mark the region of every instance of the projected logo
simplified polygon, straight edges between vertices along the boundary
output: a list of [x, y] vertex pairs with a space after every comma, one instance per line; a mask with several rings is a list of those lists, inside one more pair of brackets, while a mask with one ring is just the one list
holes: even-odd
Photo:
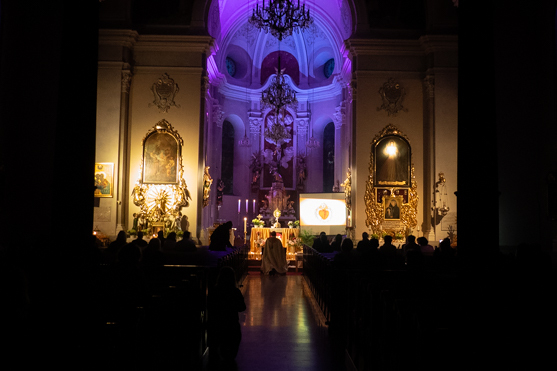
[[300, 226], [323, 226], [346, 225], [346, 208], [344, 200], [339, 200], [320, 198], [300, 198]]
[[316, 217], [320, 218], [321, 220], [326, 221], [331, 215], [331, 213], [327, 204], [323, 203], [315, 210], [316, 214]]

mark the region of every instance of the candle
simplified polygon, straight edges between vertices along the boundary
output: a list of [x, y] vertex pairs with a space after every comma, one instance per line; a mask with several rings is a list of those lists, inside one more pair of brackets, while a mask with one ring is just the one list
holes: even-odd
[[249, 200], [247, 198], [245, 201], [245, 212], [248, 213], [248, 204]]
[[244, 232], [248, 231], [247, 230], [246, 223], [247, 223], [247, 219], [248, 218], [244, 217]]
[[256, 201], [254, 198], [253, 203], [253, 210], [252, 210], [254, 215], [255, 215], [256, 205]]
[[238, 215], [241, 211], [240, 210], [241, 205], [241, 201], [242, 200], [238, 199]]

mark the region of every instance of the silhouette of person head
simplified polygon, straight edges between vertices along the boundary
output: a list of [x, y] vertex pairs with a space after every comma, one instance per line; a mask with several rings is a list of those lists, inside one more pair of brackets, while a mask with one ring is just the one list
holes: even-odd
[[414, 244], [416, 239], [415, 236], [411, 235], [410, 234], [407, 238], [407, 243], [412, 244]]
[[118, 242], [126, 242], [127, 236], [126, 232], [122, 230], [118, 233], [116, 240]]
[[441, 251], [444, 252], [450, 252], [452, 248], [451, 247], [451, 243], [450, 238], [447, 237], [441, 241], [439, 246]]
[[340, 243], [342, 242], [342, 236], [341, 234], [337, 234], [335, 237], [335, 242]]
[[379, 246], [379, 242], [376, 238], [372, 238], [370, 241], [371, 248], [376, 251]]
[[321, 232], [319, 238], [322, 243], [327, 243], [328, 245], [328, 241], [327, 236], [325, 232]]
[[270, 234], [271, 237], [276, 237], [276, 231], [271, 231]]
[[342, 252], [351, 252], [353, 249], [353, 242], [350, 238], [346, 238], [342, 243], [341, 248]]
[[428, 244], [428, 240], [424, 237], [421, 237], [417, 238], [417, 243], [421, 246], [427, 246]]
[[174, 241], [176, 240], [176, 233], [174, 232], [172, 232], [168, 234], [167, 239], [167, 240]]
[[137, 234], [137, 239], [143, 239], [143, 235], [144, 236], [142, 231], [138, 231]]
[[148, 244], [148, 248], [152, 250], [161, 250], [161, 243], [159, 239], [157, 238], [151, 238], [151, 239]]
[[385, 244], [389, 244], [390, 245], [392, 241], [392, 236], [388, 235], [386, 235], [385, 237], [384, 235], [384, 240]]
[[367, 232], [363, 232], [362, 234], [362, 238], [363, 240], [367, 240], [369, 236]]

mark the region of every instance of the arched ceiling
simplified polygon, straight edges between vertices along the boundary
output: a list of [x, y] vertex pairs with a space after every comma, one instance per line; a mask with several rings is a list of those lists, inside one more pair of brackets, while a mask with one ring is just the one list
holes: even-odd
[[[254, 28], [248, 21], [257, 3], [262, 7], [262, 1], [248, 0], [213, 0], [208, 11], [208, 33], [215, 38], [217, 52], [213, 57], [215, 66], [228, 84], [256, 88], [261, 87], [261, 66], [266, 57], [273, 52], [284, 51], [294, 56], [299, 67], [299, 89], [307, 89], [332, 84], [335, 75], [339, 74], [342, 63], [341, 51], [345, 41], [352, 33], [352, 13], [348, 0], [302, 0], [314, 20], [313, 24], [307, 29], [287, 37], [280, 42], [271, 34]], [[242, 73], [236, 76], [230, 76], [226, 69], [226, 58], [232, 59]], [[335, 59], [335, 68], [330, 78], [323, 72], [325, 63], [331, 59]]]

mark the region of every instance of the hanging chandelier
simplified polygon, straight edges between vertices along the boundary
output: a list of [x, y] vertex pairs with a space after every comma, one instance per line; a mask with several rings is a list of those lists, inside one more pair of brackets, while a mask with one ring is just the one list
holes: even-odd
[[276, 147], [280, 147], [284, 143], [289, 143], [292, 137], [287, 128], [279, 122], [284, 121], [284, 114], [276, 114], [272, 119], [271, 125], [265, 128], [264, 135], [265, 139], [270, 143], [276, 145]]
[[299, 0], [296, 7], [291, 0], [270, 0], [269, 4], [266, 8], [264, 0], [260, 9], [258, 2], [249, 20], [250, 23], [259, 29], [263, 30], [267, 33], [269, 32], [280, 41], [284, 38], [292, 35], [293, 31], [299, 32], [300, 30], [308, 27], [312, 24], [313, 20], [310, 16], [310, 11], [305, 9], [305, 4], [300, 7]]
[[247, 131], [245, 128], [245, 134], [243, 138], [239, 140], [238, 145], [241, 147], [251, 147], [251, 142], [248, 136], [247, 135]]
[[292, 89], [286, 82], [284, 76], [284, 69], [280, 69], [280, 55], [279, 58], [279, 65], [276, 76], [273, 79], [269, 87], [261, 93], [261, 101], [264, 107], [272, 108], [278, 112], [282, 108], [286, 106], [296, 109], [298, 103], [295, 92]]
[[310, 149], [314, 149], [319, 147], [320, 146], [319, 142], [313, 135], [313, 128], [312, 121], [310, 121], [310, 137], [306, 142], [306, 147]]
[[307, 141], [306, 143], [306, 147], [310, 149], [320, 148], [319, 147], [320, 145], [318, 140], [312, 135]]

